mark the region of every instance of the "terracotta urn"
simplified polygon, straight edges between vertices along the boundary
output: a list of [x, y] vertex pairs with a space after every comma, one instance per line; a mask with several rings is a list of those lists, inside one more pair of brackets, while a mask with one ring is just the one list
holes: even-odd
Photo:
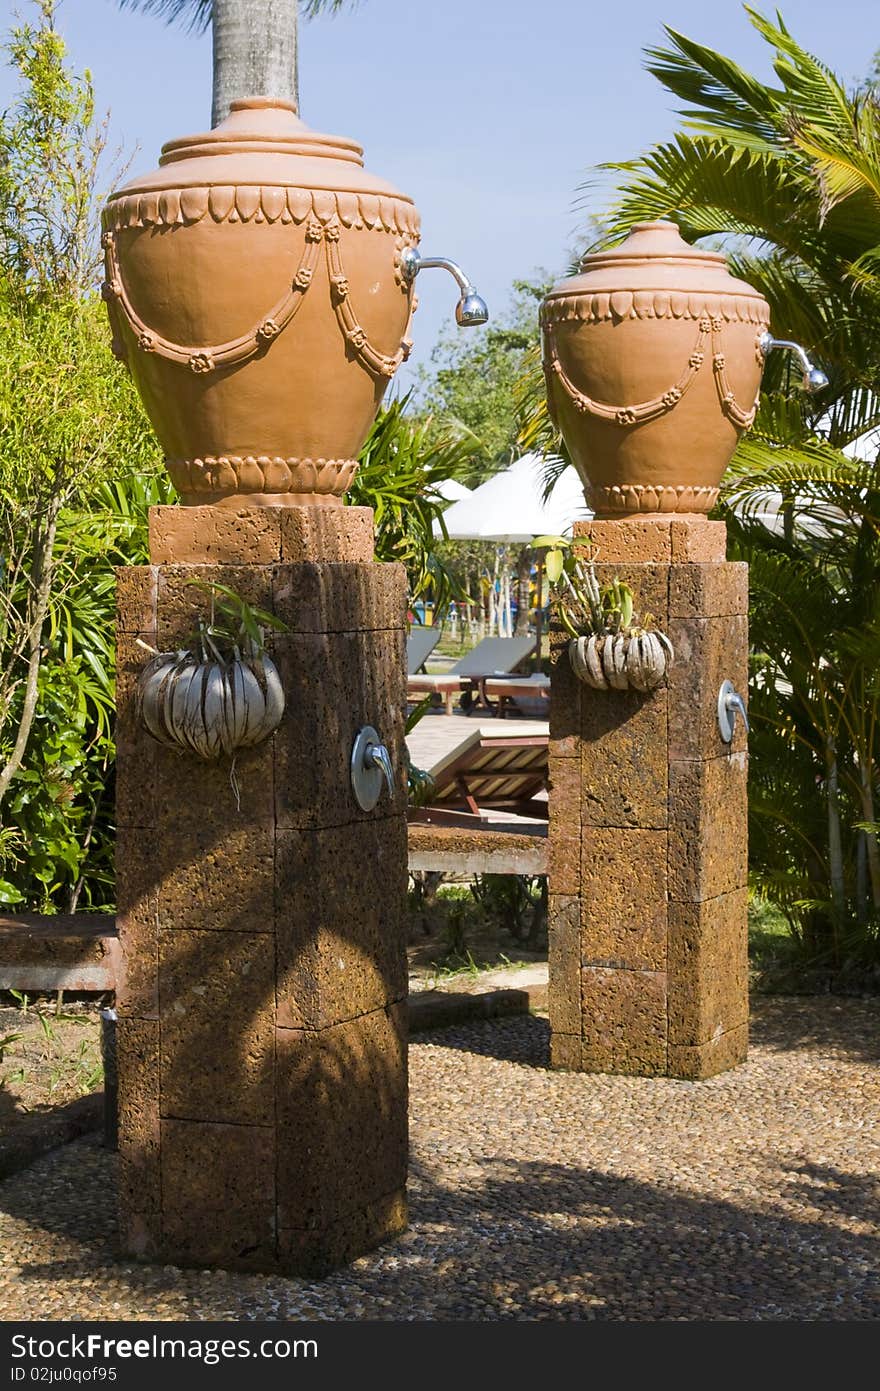
[[401, 264], [402, 252], [416, 262], [420, 220], [410, 198], [364, 170], [360, 146], [349, 140], [312, 132], [288, 103], [255, 97], [234, 103], [229, 118], [211, 132], [166, 143], [158, 170], [133, 180], [111, 195], [103, 215], [107, 302], [117, 352], [127, 363], [167, 458], [167, 466], [184, 504], [254, 505], [339, 504], [356, 471], [356, 460], [387, 386], [409, 349], [408, 328], [414, 303], [412, 266]]
[[556, 284], [545, 299], [541, 314], [548, 402], [597, 516], [707, 512], [716, 501], [720, 481], [740, 436], [753, 423], [766, 346], [770, 307], [755, 289], [730, 274], [722, 255], [687, 245], [673, 222], [638, 223], [620, 246], [586, 257], [581, 274]]

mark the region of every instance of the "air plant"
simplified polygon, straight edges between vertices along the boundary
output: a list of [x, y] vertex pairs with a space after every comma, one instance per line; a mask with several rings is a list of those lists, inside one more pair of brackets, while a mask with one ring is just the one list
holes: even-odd
[[200, 620], [187, 645], [174, 652], [156, 652], [139, 679], [140, 713], [149, 732], [158, 742], [176, 747], [209, 761], [232, 756], [231, 783], [238, 799], [234, 770], [235, 753], [240, 749], [255, 746], [268, 737], [280, 723], [286, 702], [278, 671], [265, 650], [264, 628], [285, 629], [285, 625], [271, 614], [250, 605], [226, 585], [191, 582], [212, 596], [209, 621]]
[[579, 680], [597, 689], [634, 689], [647, 692], [661, 684], [674, 658], [673, 646], [667, 636], [656, 628], [653, 615], [647, 613], [640, 617], [635, 611], [633, 593], [629, 586], [616, 577], [608, 584], [600, 585], [593, 562], [574, 557], [568, 539], [559, 537], [541, 537], [533, 544], [549, 546], [546, 562], [547, 573], [557, 587], [557, 610], [560, 621], [570, 637], [568, 649], [572, 667]]

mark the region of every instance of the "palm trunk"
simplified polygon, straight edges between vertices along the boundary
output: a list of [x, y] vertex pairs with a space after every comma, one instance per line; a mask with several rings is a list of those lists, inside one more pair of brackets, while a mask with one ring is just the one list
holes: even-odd
[[298, 108], [297, 35], [298, 0], [213, 0], [213, 97], [212, 126], [225, 119], [234, 100], [256, 96], [268, 96], [291, 102]]
[[838, 952], [841, 930], [844, 923], [846, 907], [845, 880], [839, 800], [839, 775], [836, 746], [833, 738], [829, 735], [826, 740], [826, 789], [828, 820], [829, 869], [832, 913], [835, 941], [835, 958]]
[[516, 636], [523, 636], [528, 633], [530, 624], [530, 580], [532, 557], [532, 549], [527, 546], [520, 551], [517, 562], [517, 609]]
[[[880, 848], [876, 831], [868, 830], [863, 832], [873, 908], [876, 914], [880, 909]], [[862, 817], [865, 822], [872, 826], [876, 824], [876, 820], [873, 789], [873, 769], [870, 756], [863, 753], [859, 760]]]

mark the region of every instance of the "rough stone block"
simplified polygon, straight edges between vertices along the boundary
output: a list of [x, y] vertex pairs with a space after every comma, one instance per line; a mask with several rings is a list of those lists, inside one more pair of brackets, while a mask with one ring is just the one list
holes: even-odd
[[695, 902], [716, 897], [746, 886], [748, 865], [747, 826], [747, 757], [743, 752], [702, 762], [676, 762], [670, 764], [670, 820], [668, 850], [669, 895], [672, 900]]
[[745, 753], [747, 738], [742, 720], [737, 718], [732, 746], [725, 744], [720, 735], [717, 713], [719, 691], [723, 680], [731, 679], [744, 699], [748, 700], [748, 619], [744, 615], [712, 618], [674, 618], [669, 621], [668, 633], [677, 654], [668, 676], [670, 759], [712, 759], [733, 753]]
[[558, 627], [553, 626], [550, 632], [550, 660], [551, 694], [549, 716], [549, 749], [551, 758], [577, 758], [579, 754], [582, 686], [575, 676], [568, 655], [569, 636]]
[[581, 976], [583, 1023], [581, 1066], [582, 1070], [643, 1075], [657, 1075], [666, 1072], [667, 1052], [666, 982], [665, 973], [595, 968], [583, 968]]
[[272, 826], [274, 810], [274, 779], [273, 738], [256, 747], [240, 750], [236, 754], [234, 768], [228, 756], [208, 763], [182, 750], [156, 745], [155, 780], [156, 824], [162, 824], [172, 808], [177, 808], [184, 797], [192, 812], [186, 819], [207, 831], [222, 833], [231, 823], [241, 827]]
[[271, 1124], [274, 1110], [273, 1092], [275, 943], [267, 934], [176, 931], [159, 935], [159, 977], [162, 1008], [161, 1051], [162, 1118], [214, 1121], [254, 1126]]
[[[267, 566], [249, 565], [217, 565], [169, 564], [160, 567], [158, 573], [157, 627], [159, 648], [164, 651], [173, 651], [182, 646], [192, 646], [199, 619], [209, 621], [212, 607], [211, 593], [202, 586], [214, 584], [222, 585], [233, 590], [249, 604], [271, 613], [273, 606], [273, 569]], [[271, 648], [274, 632], [266, 630], [266, 644]]]
[[602, 586], [610, 584], [616, 579], [630, 588], [633, 596], [635, 614], [643, 619], [649, 614], [660, 627], [665, 624], [668, 611], [669, 577], [670, 567], [665, 564], [634, 564], [622, 562], [610, 564], [596, 563], [595, 568], [598, 583]]
[[116, 1007], [120, 1017], [149, 1019], [158, 1017], [158, 886], [151, 833], [118, 826], [115, 846], [117, 913], [116, 917], [120, 947], [118, 958], [116, 989]]
[[579, 831], [564, 832], [558, 825], [554, 825], [548, 846], [548, 863], [549, 867], [548, 884], [551, 893], [558, 895], [576, 895], [580, 893], [581, 885], [580, 861], [581, 857], [581, 836]]
[[159, 867], [158, 924], [163, 931], [217, 931], [273, 933], [274, 914], [275, 837], [271, 826], [236, 826], [232, 808], [226, 830], [204, 831], [158, 828], [152, 856]]
[[582, 818], [584, 826], [604, 826], [664, 828], [668, 821], [667, 692], [663, 687], [650, 693], [631, 691], [600, 691], [585, 687], [582, 702]]
[[550, 1048], [551, 1058], [551, 1067], [555, 1069], [581, 1071], [581, 1039], [580, 1034], [574, 1035], [561, 1033], [554, 1030], [551, 1034]]
[[404, 629], [406, 616], [406, 574], [403, 565], [370, 563], [363, 564], [337, 563], [290, 565], [280, 566], [273, 572], [274, 611], [291, 633], [306, 632], [328, 633], [361, 630]]
[[406, 1005], [401, 1003], [319, 1032], [282, 1029], [277, 1030], [277, 1113], [279, 1153], [285, 1157], [278, 1174], [278, 1230], [319, 1230], [405, 1188], [408, 1150], [407, 1129]]
[[154, 631], [156, 626], [157, 570], [155, 566], [129, 566], [116, 568], [116, 590], [117, 632], [135, 634]]
[[704, 517], [693, 519], [677, 518], [670, 525], [671, 557], [673, 563], [697, 563], [724, 562], [726, 555], [727, 532], [725, 523], [721, 521], [711, 521]]
[[650, 830], [585, 828], [581, 860], [581, 962], [586, 965], [645, 971], [666, 970], [667, 920], [666, 865], [667, 837], [664, 831]]
[[315, 831], [278, 833], [276, 862], [277, 1020], [285, 1028], [321, 1030], [404, 999], [407, 991], [406, 956], [406, 821], [402, 816], [379, 821], [363, 821], [340, 828]]
[[726, 527], [723, 522], [711, 521], [705, 516], [694, 514], [647, 518], [632, 517], [574, 522], [573, 536], [589, 542], [593, 558], [602, 563], [701, 563], [724, 560], [726, 552]]
[[549, 960], [548, 999], [550, 1026], [553, 1033], [580, 1035], [580, 927], [581, 905], [578, 895], [562, 895], [551, 892], [548, 898], [548, 952]]
[[585, 541], [584, 553], [601, 564], [617, 564], [621, 563], [640, 564], [669, 563], [672, 558], [670, 522], [661, 520], [633, 518], [628, 519], [576, 521], [573, 527], [573, 537]]
[[156, 644], [156, 631], [146, 630], [137, 634], [120, 632], [117, 639], [115, 737], [116, 741], [115, 810], [117, 827], [151, 828], [156, 823], [156, 774], [158, 745], [147, 731], [140, 716], [138, 700], [138, 681], [141, 672], [150, 659], [150, 654], [138, 645], [138, 638], [155, 648]]
[[[118, 1075], [119, 1159], [119, 1196], [121, 1212], [129, 1216], [139, 1214], [145, 1221], [161, 1208], [159, 1034], [159, 1021], [121, 1018], [117, 1022], [116, 1040]], [[157, 1231], [155, 1222], [147, 1224]]]
[[670, 1045], [668, 1063], [669, 1075], [687, 1080], [702, 1080], [728, 1070], [746, 1061], [748, 1048], [748, 1025], [744, 1024], [701, 1045], [693, 1047]]
[[700, 903], [673, 903], [670, 907], [669, 945], [669, 1036], [671, 1046], [700, 1046], [746, 1023], [748, 1018], [748, 938], [747, 919], [748, 891], [744, 888]]
[[563, 833], [572, 834], [580, 831], [582, 784], [580, 761], [578, 757], [558, 757], [552, 754], [549, 760], [549, 813], [552, 823], [562, 829]]
[[373, 559], [374, 536], [373, 531], [373, 513], [371, 508], [347, 506], [342, 507], [305, 506], [280, 509], [281, 541], [281, 561], [286, 564], [297, 564], [305, 561], [366, 563]]
[[162, 1121], [163, 1203], [163, 1245], [166, 1258], [179, 1265], [220, 1266], [233, 1269], [270, 1270], [276, 1267], [275, 1214], [275, 1132], [270, 1126], [212, 1124], [174, 1119]]
[[153, 564], [270, 565], [279, 563], [326, 562], [367, 562], [373, 559], [373, 513], [369, 508], [328, 505], [273, 507], [159, 506], [150, 509], [150, 553]]
[[748, 565], [743, 562], [672, 565], [669, 569], [669, 609], [671, 617], [688, 618], [729, 617], [748, 614]]
[[401, 1234], [407, 1227], [407, 1203], [405, 1191], [401, 1190], [369, 1203], [322, 1227], [303, 1229], [280, 1229], [279, 1234], [279, 1266], [287, 1274], [320, 1278]]
[[141, 1212], [121, 1204], [118, 1218], [120, 1251], [124, 1255], [143, 1262], [152, 1262], [160, 1260], [162, 1250], [161, 1209]]
[[[301, 634], [276, 641], [275, 657], [287, 697], [287, 707], [276, 737], [275, 790], [277, 824], [284, 829], [341, 825], [365, 818], [378, 820], [405, 809], [405, 766], [403, 754], [403, 722], [405, 667], [403, 631], [392, 630], [378, 633]], [[365, 814], [358, 806], [351, 787], [350, 762], [355, 736], [366, 723], [375, 726], [389, 750], [397, 777], [393, 800], [384, 791], [374, 811]]]
[[195, 506], [191, 507], [164, 505], [151, 508], [149, 518], [150, 555], [154, 564], [171, 565], [268, 565], [279, 562], [282, 554], [280, 508]]

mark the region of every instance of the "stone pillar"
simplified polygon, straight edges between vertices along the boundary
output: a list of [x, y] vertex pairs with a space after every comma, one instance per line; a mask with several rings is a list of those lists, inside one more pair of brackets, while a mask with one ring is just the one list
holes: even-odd
[[[405, 575], [402, 567], [372, 563], [372, 516], [368, 509], [319, 507], [241, 510], [162, 507], [151, 512], [151, 565], [119, 570], [117, 853], [119, 927], [124, 967], [118, 990], [121, 1243], [126, 1255], [180, 1264], [319, 1275], [403, 1231], [406, 1221], [407, 1118], [405, 905], [407, 874], [405, 773], [403, 756]], [[136, 715], [136, 684], [148, 656], [136, 638], [162, 650], [175, 650], [209, 602], [190, 580], [217, 580], [281, 619], [288, 628], [268, 641], [286, 692], [285, 718], [269, 742], [236, 758], [240, 811], [230, 784], [230, 762], [208, 764], [153, 742]], [[350, 789], [350, 758], [356, 732], [372, 724], [387, 743], [397, 775], [393, 799], [385, 791], [374, 812], [361, 812]]]
[[649, 694], [593, 690], [575, 679], [567, 657], [565, 633], [554, 631], [550, 731], [550, 1016], [553, 1066], [575, 1070], [703, 1078], [743, 1062], [747, 1047], [747, 744], [740, 720], [731, 746], [721, 742], [717, 721], [717, 697], [722, 680], [729, 677], [743, 695], [747, 689], [747, 565], [725, 562], [725, 524], [694, 516], [576, 523], [602, 583], [618, 576], [634, 590], [636, 612], [652, 614], [674, 643], [676, 658], [666, 685]]

